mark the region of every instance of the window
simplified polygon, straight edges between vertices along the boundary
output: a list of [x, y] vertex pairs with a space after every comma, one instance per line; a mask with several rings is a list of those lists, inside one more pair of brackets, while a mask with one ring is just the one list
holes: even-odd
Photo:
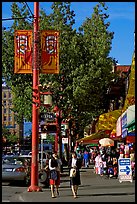
[[11, 93], [9, 91], [9, 98], [11, 98]]
[[7, 105], [11, 106], [12, 105], [12, 101], [10, 100], [9, 99], [9, 104]]
[[10, 115], [12, 111], [10, 110], [12, 109], [9, 109], [9, 113]]
[[6, 98], [6, 93], [4, 93], [4, 98]]
[[4, 117], [4, 121], [6, 121], [7, 117], [5, 115]]
[[6, 114], [6, 110], [8, 109], [4, 108], [4, 114]]
[[6, 105], [6, 101], [4, 99], [3, 103], [5, 107]]
[[12, 117], [10, 115], [9, 117], [9, 121], [12, 121]]

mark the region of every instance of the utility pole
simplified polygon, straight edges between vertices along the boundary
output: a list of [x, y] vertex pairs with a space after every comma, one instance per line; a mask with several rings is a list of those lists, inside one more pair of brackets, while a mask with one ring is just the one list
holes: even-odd
[[39, 79], [39, 66], [38, 62], [39, 62], [38, 54], [39, 38], [38, 40], [39, 28], [39, 2], [34, 2], [34, 32], [33, 55], [33, 73], [32, 71], [33, 77], [33, 95], [32, 112], [32, 152], [31, 171], [31, 184], [29, 188], [28, 187], [28, 192], [37, 191], [37, 192], [42, 190], [41, 187], [38, 186], [38, 146], [39, 128], [38, 118], [39, 104], [37, 103], [38, 99], [38, 95], [39, 91], [38, 87]]

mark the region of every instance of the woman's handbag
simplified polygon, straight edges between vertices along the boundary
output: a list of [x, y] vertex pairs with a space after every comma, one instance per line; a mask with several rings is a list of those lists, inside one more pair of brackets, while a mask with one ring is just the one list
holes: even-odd
[[70, 177], [75, 177], [76, 175], [76, 169], [75, 168], [71, 168], [70, 171]]
[[57, 180], [57, 171], [55, 170], [51, 170], [50, 173], [50, 178], [54, 180]]

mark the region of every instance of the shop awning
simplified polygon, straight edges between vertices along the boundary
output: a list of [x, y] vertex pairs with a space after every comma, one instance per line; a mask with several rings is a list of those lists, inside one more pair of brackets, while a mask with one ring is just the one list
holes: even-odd
[[97, 146], [99, 141], [99, 139], [95, 139], [93, 140], [81, 140], [81, 142], [79, 142], [80, 144], [85, 145]]
[[120, 110], [116, 110], [106, 113], [103, 114], [99, 116], [99, 119], [96, 125], [96, 129], [97, 131], [104, 130], [111, 130], [111, 131], [116, 127], [116, 123], [118, 118], [122, 113], [122, 112], [121, 108]]
[[89, 142], [87, 143], [91, 142], [95, 142], [92, 140], [95, 140], [100, 139], [105, 137], [109, 137], [110, 131], [102, 130], [104, 131], [100, 131], [96, 133], [94, 133], [90, 135], [85, 137], [78, 140], [76, 141], [79, 142]]

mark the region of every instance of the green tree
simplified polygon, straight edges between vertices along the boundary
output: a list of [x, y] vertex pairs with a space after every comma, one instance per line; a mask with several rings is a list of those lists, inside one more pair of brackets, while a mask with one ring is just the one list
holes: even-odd
[[87, 18], [83, 24], [79, 29], [80, 42], [79, 44], [81, 52], [81, 58], [80, 65], [74, 70], [73, 85], [73, 94], [75, 102], [78, 106], [78, 110], [80, 113], [80, 117], [83, 122], [85, 127], [85, 121], [89, 122], [95, 117], [107, 110], [107, 103], [108, 103], [106, 95], [108, 87], [112, 80], [115, 76], [112, 72], [112, 66], [116, 63], [115, 59], [109, 57], [110, 52], [111, 50], [111, 46], [114, 33], [108, 30], [110, 23], [105, 21], [108, 19], [109, 15], [106, 14], [108, 8], [105, 5], [105, 3], [99, 3], [94, 7], [94, 11], [91, 18]]
[[11, 144], [9, 145], [17, 143], [17, 137], [18, 139], [17, 135], [14, 134], [10, 132], [10, 130], [4, 127], [2, 127], [2, 137], [5, 138], [6, 138], [6, 143], [4, 144]]
[[[78, 33], [73, 27], [75, 22], [75, 14], [73, 10], [71, 10], [71, 2], [53, 2], [52, 7], [52, 13], [48, 15], [46, 13], [42, 8], [40, 11], [40, 30], [58, 30], [60, 34], [59, 41], [60, 74], [40, 74], [40, 84], [49, 83], [53, 84], [51, 88], [53, 91], [53, 101], [62, 111], [63, 119], [68, 118], [73, 118], [76, 122], [76, 134], [78, 133], [83, 134], [84, 127], [90, 123], [93, 118], [104, 112], [107, 107], [106, 92], [112, 79], [115, 77], [112, 73], [112, 66], [116, 61], [109, 56], [111, 45], [114, 33], [108, 30], [110, 23], [105, 21], [110, 17], [106, 14], [107, 8], [104, 3], [100, 3], [95, 6], [91, 18], [87, 18], [80, 28]], [[21, 2], [18, 7], [17, 3], [12, 3], [12, 9], [13, 17], [18, 18], [22, 17], [25, 19], [15, 19], [13, 25], [9, 31], [3, 31], [2, 36], [2, 73], [8, 85], [11, 86], [14, 93], [14, 111], [16, 112], [17, 120], [21, 121], [24, 116], [29, 121], [31, 121], [32, 111], [32, 74], [13, 74], [14, 60], [14, 33], [15, 29], [33, 29], [32, 22], [28, 22], [29, 16], [29, 12], [26, 6]]]
[[[22, 118], [24, 117], [29, 120], [31, 120], [31, 108], [32, 86], [32, 75], [30, 74], [14, 74], [14, 31], [17, 30], [28, 29], [32, 29], [32, 23], [29, 22], [27, 17], [29, 16], [29, 13], [26, 7], [27, 6], [22, 3], [20, 5], [20, 9], [17, 3], [13, 3], [11, 7], [12, 15], [13, 18], [15, 18], [13, 25], [11, 26], [10, 30], [3, 30], [2, 35], [2, 75], [5, 80], [7, 85], [12, 89], [13, 98], [13, 102], [14, 106], [13, 110], [16, 114], [16, 120], [18, 123], [22, 122]], [[23, 18], [24, 19], [19, 19], [19, 18]]]

